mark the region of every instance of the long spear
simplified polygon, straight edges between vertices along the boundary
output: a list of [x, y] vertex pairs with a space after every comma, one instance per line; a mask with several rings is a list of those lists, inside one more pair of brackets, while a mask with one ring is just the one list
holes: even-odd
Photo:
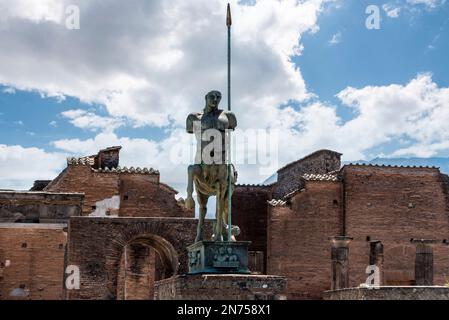
[[[228, 97], [228, 111], [231, 111], [231, 28], [232, 22], [230, 5], [228, 2], [227, 7], [227, 17], [226, 21], [228, 37], [227, 54], [227, 59], [228, 77], [227, 81]], [[229, 130], [228, 143], [228, 241], [231, 241], [232, 232], [231, 228], [232, 226], [231, 211], [232, 185], [231, 187], [232, 182], [231, 175], [231, 134]]]

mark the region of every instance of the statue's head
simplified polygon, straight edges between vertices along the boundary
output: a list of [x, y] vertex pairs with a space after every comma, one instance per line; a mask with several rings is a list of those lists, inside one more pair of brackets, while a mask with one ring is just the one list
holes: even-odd
[[221, 100], [222, 95], [221, 94], [219, 91], [213, 90], [215, 91], [211, 91], [205, 96], [206, 102], [206, 108], [213, 110], [218, 109], [218, 106]]

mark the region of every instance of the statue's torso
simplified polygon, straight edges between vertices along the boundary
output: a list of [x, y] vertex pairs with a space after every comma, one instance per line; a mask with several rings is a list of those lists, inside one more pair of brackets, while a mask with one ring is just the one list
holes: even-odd
[[[221, 139], [221, 154], [220, 156], [221, 160], [219, 163], [226, 163], [225, 146], [225, 130], [234, 130], [237, 124], [235, 116], [232, 112], [221, 110], [215, 110], [211, 112], [206, 112], [194, 113], [190, 114], [187, 119], [187, 131], [190, 133], [194, 133], [195, 130], [201, 130], [201, 134], [203, 135], [203, 139], [201, 141], [201, 154], [203, 154], [203, 150], [209, 146], [211, 139], [204, 137], [206, 130], [213, 129], [218, 130], [220, 134]], [[201, 126], [199, 129], [199, 125]], [[208, 132], [209, 134], [212, 132]]]
[[[224, 131], [227, 129], [235, 129], [236, 124], [234, 124], [235, 120], [235, 116], [232, 112], [228, 112], [223, 110], [217, 110], [215, 111], [206, 113], [202, 112], [198, 113], [193, 113], [189, 115], [188, 120], [201, 122], [201, 130], [202, 132], [208, 129], [216, 129], [220, 131]], [[187, 126], [189, 129], [189, 122]], [[188, 129], [189, 133], [191, 131]]]
[[206, 113], [200, 114], [202, 130], [212, 129], [216, 129], [220, 131], [224, 131], [229, 128], [229, 122], [228, 117], [225, 112], [221, 111], [221, 112]]

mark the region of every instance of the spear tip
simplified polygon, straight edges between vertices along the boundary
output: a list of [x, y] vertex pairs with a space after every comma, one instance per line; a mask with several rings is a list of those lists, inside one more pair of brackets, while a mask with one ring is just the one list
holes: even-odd
[[231, 13], [230, 5], [228, 2], [227, 7], [227, 15], [226, 24], [229, 28], [232, 24], [232, 20]]

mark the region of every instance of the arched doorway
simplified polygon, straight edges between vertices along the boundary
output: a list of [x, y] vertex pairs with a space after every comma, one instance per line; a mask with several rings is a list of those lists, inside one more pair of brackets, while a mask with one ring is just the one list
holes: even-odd
[[120, 262], [120, 266], [117, 275], [117, 292], [116, 296], [118, 300], [152, 300], [154, 296], [154, 282], [160, 280], [170, 277], [177, 273], [179, 264], [176, 250], [168, 241], [161, 237], [153, 234], [146, 234], [135, 238], [131, 240], [123, 246]]

